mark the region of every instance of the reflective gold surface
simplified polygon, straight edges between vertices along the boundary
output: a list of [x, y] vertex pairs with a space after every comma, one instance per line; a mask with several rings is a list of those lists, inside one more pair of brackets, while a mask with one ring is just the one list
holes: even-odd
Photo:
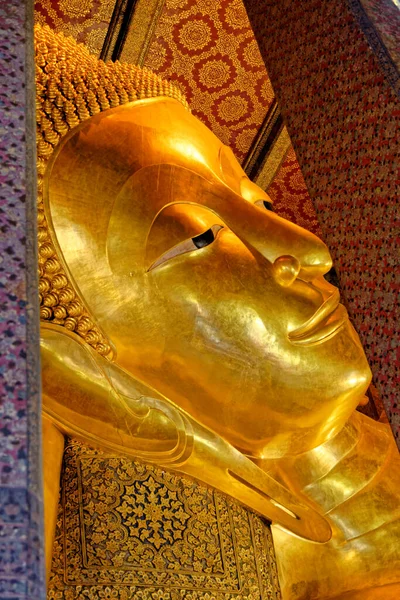
[[57, 514], [57, 509], [59, 497], [62, 460], [64, 449], [64, 436], [58, 427], [45, 415], [43, 415], [42, 422], [42, 444], [44, 449], [43, 456], [44, 481], [45, 533], [46, 569], [48, 576], [50, 572], [52, 560], [52, 552]]
[[[322, 278], [331, 265], [330, 253], [317, 237], [263, 208], [267, 195], [247, 179], [230, 150], [174, 99], [149, 99], [99, 114], [64, 139], [59, 146], [44, 185], [44, 201], [57, 236], [58, 245], [73, 280], [95, 320], [115, 349], [117, 364], [146, 383], [249, 456], [269, 458], [300, 452], [321, 443], [341, 428], [365, 392], [370, 376], [364, 353], [341, 305], [337, 291]], [[198, 249], [191, 239], [213, 228], [215, 241]]]
[[306, 453], [277, 462], [270, 474], [290, 488], [298, 497], [306, 499], [328, 518], [333, 530], [332, 540], [327, 544], [319, 545], [317, 553], [314, 546], [273, 526], [273, 534], [282, 589], [284, 598], [297, 599], [305, 593], [307, 598], [347, 598], [346, 591], [352, 586], [354, 590], [372, 588], [365, 597], [376, 599], [387, 598], [398, 599], [400, 590], [399, 582], [400, 568], [400, 468], [398, 451], [389, 427], [373, 421], [360, 413], [354, 413], [346, 425], [334, 439]]
[[62, 319], [42, 327], [44, 412], [61, 431], [99, 447], [144, 460], [193, 477], [232, 496], [274, 523], [274, 537], [284, 599], [329, 598], [364, 589], [378, 599], [383, 587], [399, 582], [399, 460], [386, 427], [353, 413], [369, 384], [370, 372], [360, 343], [335, 290], [323, 277], [331, 265], [330, 253], [320, 239], [269, 211], [268, 196], [246, 177], [230, 151], [178, 101], [161, 97], [132, 102], [101, 112], [70, 131], [58, 144], [45, 174], [43, 190], [44, 214], [59, 263], [91, 321], [112, 349], [112, 353], [68, 327]]
[[257, 512], [301, 535], [317, 541], [324, 541], [330, 538], [330, 527], [318, 513], [297, 498], [217, 434], [206, 428], [179, 409], [156, 391], [141, 382], [116, 365], [109, 362], [62, 329], [51, 325], [44, 325], [42, 331], [42, 356], [44, 412], [64, 433], [91, 443], [96, 446], [130, 457], [135, 457], [194, 477], [232, 496]]

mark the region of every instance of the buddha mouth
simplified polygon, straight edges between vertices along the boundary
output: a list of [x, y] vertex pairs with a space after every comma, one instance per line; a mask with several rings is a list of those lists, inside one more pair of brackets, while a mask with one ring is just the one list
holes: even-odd
[[288, 334], [290, 342], [296, 345], [302, 345], [307, 346], [321, 343], [333, 337], [344, 325], [348, 317], [346, 309], [339, 303], [340, 299], [339, 291], [336, 290], [305, 323]]

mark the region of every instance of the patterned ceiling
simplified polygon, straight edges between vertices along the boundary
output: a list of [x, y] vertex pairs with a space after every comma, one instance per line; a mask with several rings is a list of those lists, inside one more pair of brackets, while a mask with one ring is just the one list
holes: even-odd
[[[312, 230], [316, 230], [316, 217], [286, 130], [283, 124], [268, 75], [246, 13], [242, 0], [38, 0], [35, 4], [36, 21], [47, 24], [56, 30], [72, 36], [89, 47], [92, 52], [103, 59], [121, 60], [145, 66], [173, 82], [184, 91], [194, 114], [202, 121], [226, 144], [230, 146], [250, 177], [268, 191], [276, 178], [276, 182], [270, 193], [275, 196], [279, 188], [278, 211]], [[290, 168], [290, 180], [298, 186], [294, 195], [284, 189], [288, 178], [288, 164]]]

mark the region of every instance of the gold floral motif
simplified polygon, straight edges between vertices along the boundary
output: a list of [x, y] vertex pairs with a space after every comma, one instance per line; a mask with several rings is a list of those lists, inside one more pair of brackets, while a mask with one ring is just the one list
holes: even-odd
[[201, 83], [205, 86], [209, 88], [220, 86], [224, 86], [227, 82], [230, 76], [231, 69], [229, 64], [225, 61], [221, 60], [210, 60], [204, 64], [199, 73], [199, 79]]
[[188, 600], [280, 600], [271, 533], [259, 518], [223, 495], [184, 477], [178, 477], [155, 467], [94, 451], [73, 440], [67, 447], [64, 460], [63, 489], [53, 555], [53, 567], [47, 600], [115, 599], [120, 600], [149, 599]]
[[182, 46], [189, 51], [197, 51], [201, 50], [209, 44], [211, 40], [211, 33], [209, 25], [201, 20], [189, 21], [182, 26], [179, 32], [179, 39]]
[[242, 29], [248, 18], [245, 8], [241, 0], [234, 0], [227, 5], [225, 12], [225, 18], [230, 27], [234, 29]]
[[94, 2], [93, 0], [59, 0], [59, 7], [61, 12], [66, 16], [72, 18], [85, 17], [90, 13], [93, 8]]
[[161, 70], [166, 60], [167, 53], [165, 48], [160, 44], [158, 42], [154, 42], [151, 47], [149, 52], [151, 53], [151, 60], [153, 65], [153, 69], [157, 71]]
[[244, 59], [251, 67], [255, 67], [257, 68], [260, 63], [260, 54], [259, 49], [257, 43], [255, 39], [252, 39], [244, 48], [243, 55]]
[[218, 107], [218, 112], [220, 119], [227, 123], [234, 122], [238, 121], [245, 116], [248, 110], [248, 101], [240, 95], [231, 95], [222, 100]]
[[273, 102], [274, 98], [274, 94], [270, 80], [266, 78], [265, 80], [263, 77], [260, 87], [259, 92], [260, 98], [264, 101], [266, 105], [270, 105]]
[[239, 150], [246, 152], [257, 134], [257, 129], [253, 128], [249, 128], [244, 130], [239, 133], [236, 139], [236, 145]]

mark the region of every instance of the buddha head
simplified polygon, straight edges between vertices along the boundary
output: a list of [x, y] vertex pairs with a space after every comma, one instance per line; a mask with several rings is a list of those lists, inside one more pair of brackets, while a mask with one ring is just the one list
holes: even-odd
[[[43, 306], [55, 324], [68, 327], [135, 377], [154, 388], [190, 415], [253, 458], [269, 458], [302, 452], [326, 440], [341, 428], [365, 392], [371, 376], [362, 348], [337, 292], [323, 277], [332, 265], [328, 250], [319, 238], [273, 213], [269, 196], [249, 180], [231, 152], [213, 133], [191, 114], [177, 93], [167, 94], [159, 83], [159, 92], [106, 108], [73, 125], [57, 144], [45, 166], [43, 182], [43, 218], [47, 220], [50, 240], [43, 244], [55, 249], [56, 258], [41, 251], [43, 273], [49, 273], [55, 260], [59, 270], [44, 293]], [[60, 294], [74, 294], [60, 307]]]

